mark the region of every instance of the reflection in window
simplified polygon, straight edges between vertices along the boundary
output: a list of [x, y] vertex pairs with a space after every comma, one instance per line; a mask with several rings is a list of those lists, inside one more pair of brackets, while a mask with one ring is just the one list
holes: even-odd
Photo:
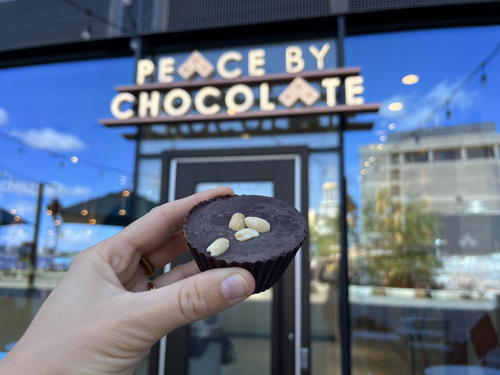
[[409, 152], [404, 154], [405, 161], [409, 163], [422, 162], [426, 162], [429, 160], [429, 156], [427, 151], [418, 151], [414, 152]]
[[485, 158], [493, 158], [494, 156], [494, 150], [493, 146], [483, 146], [485, 147], [481, 147], [467, 148], [466, 151], [467, 157], [468, 159]]
[[392, 185], [390, 189], [391, 195], [396, 195], [394, 196], [400, 195], [401, 191], [400, 186], [398, 185]]
[[198, 192], [222, 186], [226, 186], [231, 188], [235, 194], [242, 195], [259, 195], [273, 197], [274, 195], [274, 186], [273, 182], [269, 181], [255, 181], [243, 182], [237, 181], [239, 182], [206, 182], [198, 183], [195, 188], [196, 192]]
[[[455, 28], [353, 37], [348, 38], [347, 58], [349, 66], [371, 66], [364, 79], [374, 87], [373, 97], [383, 102], [404, 101], [403, 111], [379, 113], [374, 131], [352, 137], [346, 149], [359, 150], [357, 160], [362, 161], [373, 155], [379, 160], [382, 153], [391, 153], [381, 178], [375, 179], [372, 170], [360, 179], [351, 178], [351, 191], [360, 190], [360, 233], [358, 242], [350, 243], [351, 279], [352, 364], [354, 374], [379, 374], [424, 375], [497, 372], [500, 367], [500, 349], [497, 338], [499, 316], [500, 242], [500, 198], [498, 146], [500, 142], [499, 123], [484, 122], [485, 118], [498, 120], [499, 113], [497, 89], [500, 83], [500, 50], [487, 65], [488, 85], [481, 68], [455, 92], [468, 73], [496, 49], [499, 27]], [[411, 88], [401, 85], [402, 77], [412, 73], [424, 78]], [[404, 162], [399, 181], [391, 171], [398, 166], [398, 153]], [[375, 148], [382, 133], [389, 134], [381, 149]], [[379, 55], [389, 56], [382, 65], [373, 62]], [[465, 39], [468, 43], [467, 53], [458, 52]], [[401, 195], [397, 195], [396, 181], [401, 187]]]
[[398, 169], [394, 169], [390, 171], [390, 176], [391, 180], [399, 180], [400, 176], [400, 170]]
[[435, 150], [434, 153], [434, 160], [438, 161], [455, 160], [460, 159], [460, 149], [444, 149], [440, 150]]
[[390, 155], [390, 158], [391, 164], [399, 164], [399, 154], [395, 153], [394, 153]]

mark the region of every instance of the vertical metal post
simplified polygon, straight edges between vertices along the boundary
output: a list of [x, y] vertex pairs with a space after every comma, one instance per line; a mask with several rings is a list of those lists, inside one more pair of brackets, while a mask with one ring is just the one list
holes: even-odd
[[35, 280], [37, 261], [37, 247], [39, 236], [43, 200], [44, 192], [44, 183], [38, 183], [38, 191], [36, 211], [36, 215], [35, 219], [34, 228], [33, 240], [31, 245], [30, 258], [30, 270], [28, 278], [28, 286], [29, 290], [34, 290], [35, 284]]
[[[138, 196], [139, 172], [140, 154], [142, 135], [142, 126], [137, 126], [136, 129], [135, 160], [134, 161], [133, 181], [132, 192], [132, 209], [131, 216], [133, 220], [138, 219], [138, 201], [137, 196]], [[134, 83], [136, 78], [137, 72], [137, 64], [139, 60], [143, 57], [144, 51], [144, 40], [140, 37], [134, 37], [130, 39], [131, 47], [134, 51], [135, 62], [134, 77]], [[137, 100], [134, 106], [134, 111], [137, 112], [137, 105], [138, 107]]]
[[[347, 190], [347, 182], [345, 172], [345, 154], [344, 137], [347, 121], [347, 117], [341, 113], [340, 118], [338, 136], [338, 157], [339, 171], [338, 175], [339, 185], [339, 199], [340, 201], [338, 214], [340, 247], [339, 287], [338, 294], [339, 298], [338, 302], [340, 322], [341, 358], [341, 373], [344, 375], [351, 375], [351, 333], [350, 316], [349, 293], [348, 256], [348, 237], [347, 204], [348, 197]], [[345, 17], [341, 14], [337, 19], [337, 66], [340, 68], [345, 66], [345, 51], [344, 47], [345, 39]], [[338, 100], [339, 104], [345, 104], [345, 85], [343, 79], [340, 88]]]

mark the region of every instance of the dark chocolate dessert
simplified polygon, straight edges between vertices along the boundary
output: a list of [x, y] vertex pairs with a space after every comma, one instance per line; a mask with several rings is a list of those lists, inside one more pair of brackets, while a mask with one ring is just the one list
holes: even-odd
[[300, 212], [283, 201], [269, 197], [253, 195], [215, 197], [196, 205], [189, 213], [184, 227], [186, 240], [201, 271], [213, 268], [228, 267], [243, 267], [252, 273], [256, 282], [255, 294], [269, 288], [281, 277], [307, 236], [307, 222]]

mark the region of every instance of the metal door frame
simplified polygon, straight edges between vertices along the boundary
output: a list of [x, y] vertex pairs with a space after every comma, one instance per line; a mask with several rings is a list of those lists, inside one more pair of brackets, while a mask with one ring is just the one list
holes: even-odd
[[[173, 200], [175, 196], [176, 176], [176, 169], [179, 162], [205, 162], [226, 161], [231, 162], [289, 160], [294, 160], [294, 199], [296, 208], [305, 214], [308, 210], [308, 147], [297, 147], [254, 148], [211, 150], [198, 150], [166, 151], [162, 153], [162, 172], [161, 203]], [[296, 375], [306, 375], [310, 373], [310, 324], [309, 289], [309, 257], [307, 252], [300, 249], [294, 260], [294, 270], [293, 274], [294, 292], [283, 290], [284, 305], [290, 303], [294, 305], [293, 337], [294, 343], [293, 354], [295, 358], [292, 373]], [[167, 340], [164, 336], [151, 352], [150, 367], [150, 374], [165, 375], [166, 366]], [[282, 354], [279, 356], [287, 358], [273, 358], [273, 363], [286, 361], [289, 366], [290, 358]], [[176, 352], [187, 360], [187, 353], [184, 349]], [[186, 336], [186, 331], [179, 334], [178, 339]], [[308, 249], [308, 241], [302, 247]], [[277, 319], [273, 317], [273, 327], [275, 324]], [[273, 350], [273, 356], [277, 355], [276, 350]], [[164, 270], [169, 271], [170, 264]], [[176, 335], [175, 331], [169, 335]], [[279, 346], [286, 344], [279, 342]]]

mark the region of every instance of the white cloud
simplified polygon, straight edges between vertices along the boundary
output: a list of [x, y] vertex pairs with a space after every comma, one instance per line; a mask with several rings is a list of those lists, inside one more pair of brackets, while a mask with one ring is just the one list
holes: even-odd
[[[444, 120], [446, 108], [442, 108], [435, 119], [430, 118], [437, 107], [443, 103], [457, 86], [459, 81], [451, 82], [445, 80], [440, 82], [429, 91], [423, 95], [416, 93], [408, 95], [396, 95], [383, 101], [380, 113], [381, 116], [389, 120], [393, 120], [397, 125], [397, 130], [406, 130], [428, 125], [434, 125], [433, 120], [439, 122]], [[449, 109], [453, 112], [464, 113], [472, 107], [477, 97], [477, 92], [472, 91], [460, 90], [453, 98], [450, 103]], [[389, 111], [388, 104], [393, 102], [402, 102], [405, 107], [400, 111]], [[424, 123], [430, 120], [430, 123]]]
[[10, 132], [10, 135], [19, 139], [29, 145], [35, 148], [56, 151], [72, 151], [84, 149], [86, 148], [86, 144], [73, 134], [60, 132], [52, 128], [35, 129], [24, 131], [15, 130]]
[[[46, 185], [45, 192], [45, 197], [84, 197], [89, 196], [92, 191], [91, 186], [79, 185], [66, 185], [55, 181], [51, 181], [50, 185]], [[38, 183], [10, 178], [8, 176], [0, 179], [0, 192], [8, 193], [12, 193], [16, 195], [23, 195], [36, 197], [38, 193]]]
[[4, 108], [0, 107], [0, 126], [6, 125], [9, 119], [9, 117], [8, 113]]
[[66, 185], [55, 181], [51, 181], [50, 190], [50, 194], [54, 196], [82, 196], [80, 197], [88, 196], [91, 192], [91, 187], [83, 185]]
[[31, 182], [6, 178], [0, 180], [0, 192], [11, 193], [20, 194], [18, 195], [36, 196], [38, 189], [38, 184]]

